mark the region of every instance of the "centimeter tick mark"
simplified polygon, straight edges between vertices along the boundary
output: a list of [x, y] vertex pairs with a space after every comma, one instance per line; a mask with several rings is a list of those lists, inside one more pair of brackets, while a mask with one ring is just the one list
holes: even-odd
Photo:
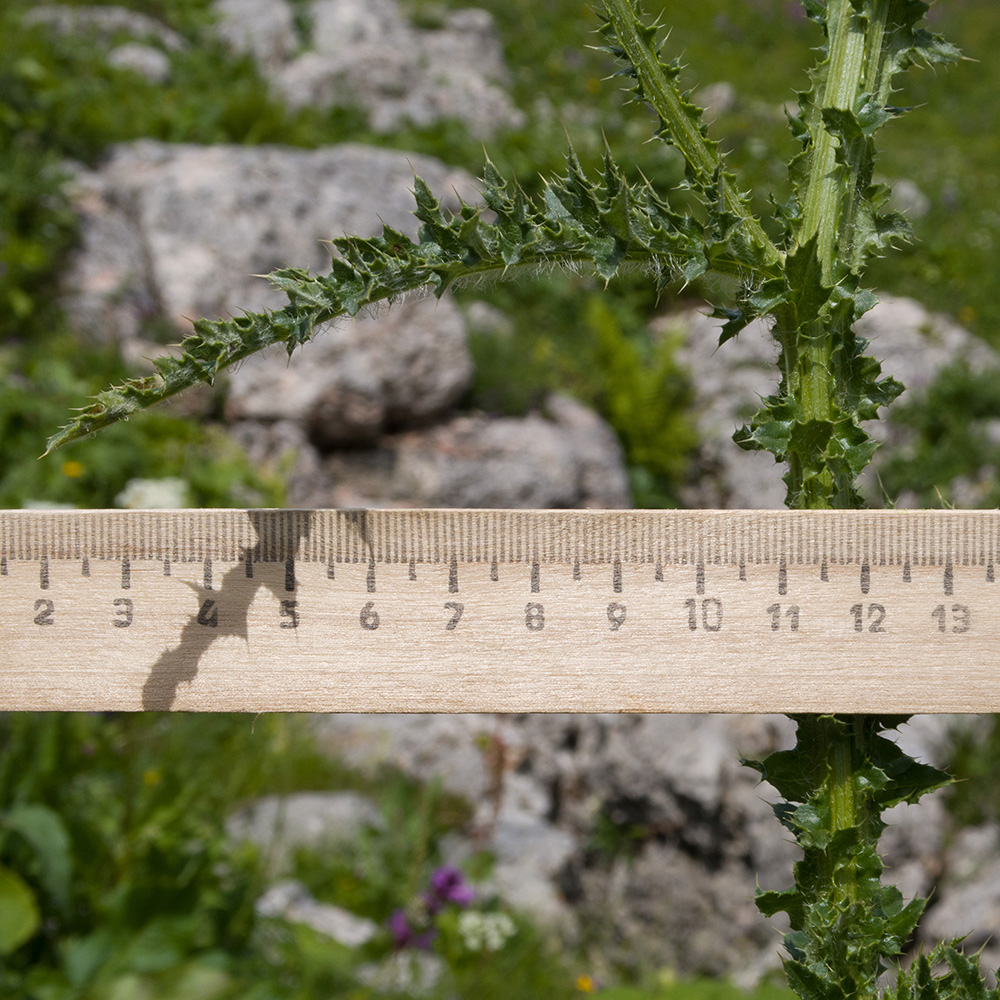
[[327, 579], [331, 580], [335, 579], [335, 562], [333, 556], [331, 555], [328, 560], [326, 572]]
[[860, 584], [861, 592], [867, 595], [870, 589], [870, 566], [866, 560], [861, 566]]
[[496, 557], [494, 556], [491, 561], [490, 572], [490, 578], [491, 582], [498, 582], [499, 577], [498, 572], [498, 565]]
[[245, 578], [252, 579], [254, 574], [253, 561], [253, 552], [249, 547], [244, 550], [244, 566]]
[[785, 558], [781, 558], [779, 563], [778, 574], [778, 591], [779, 595], [783, 596], [787, 594], [787, 563]]
[[84, 577], [88, 577], [91, 575], [90, 571], [89, 558], [85, 555], [82, 560], [81, 571], [81, 575]]
[[7, 562], [7, 558], [5, 554], [4, 556], [0, 557], [0, 575], [4, 576], [8, 575]]
[[163, 559], [163, 564], [162, 575], [166, 577], [171, 576], [171, 562], [168, 558]]
[[369, 559], [366, 580], [366, 588], [368, 593], [376, 593], [375, 559], [372, 555]]
[[695, 581], [696, 589], [696, 594], [701, 595], [705, 594], [705, 569], [703, 561], [698, 561], [696, 565]]
[[531, 593], [538, 593], [540, 590], [540, 565], [538, 561], [533, 561], [531, 568], [530, 587]]
[[986, 580], [991, 583], [995, 582], [994, 565], [992, 560], [988, 562], [986, 573]]
[[449, 565], [448, 592], [453, 594], [459, 591], [457, 557], [453, 555]]
[[620, 558], [616, 557], [613, 564], [612, 587], [614, 593], [622, 593], [622, 568]]
[[295, 566], [293, 559], [287, 559], [285, 563], [285, 575], [284, 588], [287, 593], [296, 590]]
[[739, 567], [739, 574], [738, 579], [742, 582], [746, 582], [747, 578], [746, 573], [746, 565], [744, 560], [740, 560]]
[[573, 581], [580, 581], [582, 577], [579, 559], [575, 559], [573, 566]]
[[210, 557], [206, 557], [204, 560], [203, 569], [203, 590], [213, 590], [212, 571], [212, 562]]
[[49, 589], [49, 564], [47, 556], [43, 555], [41, 558], [39, 571], [40, 577], [39, 583], [40, 589], [45, 590]]
[[654, 578], [656, 582], [663, 582], [663, 570], [662, 561], [658, 559], [655, 565]]
[[904, 563], [902, 579], [904, 583], [908, 583], [912, 582], [910, 561], [907, 559]]
[[417, 577], [416, 568], [415, 558], [410, 558], [408, 566], [408, 579], [411, 581], [416, 581]]
[[945, 596], [951, 596], [953, 593], [953, 582], [954, 584], [953, 567], [950, 560], [945, 564], [943, 583]]
[[824, 559], [821, 565], [820, 576], [821, 582], [829, 582], [828, 565], [827, 561]]
[[125, 590], [130, 589], [131, 583], [131, 567], [130, 560], [126, 555], [121, 562], [121, 589]]

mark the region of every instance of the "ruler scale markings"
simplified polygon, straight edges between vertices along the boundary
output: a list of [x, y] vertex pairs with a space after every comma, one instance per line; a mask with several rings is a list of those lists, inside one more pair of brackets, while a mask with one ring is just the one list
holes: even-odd
[[[994, 583], [1000, 511], [681, 512], [189, 511], [0, 512], [0, 620], [8, 669], [0, 678], [0, 708], [127, 710], [142, 706], [142, 685], [153, 662], [144, 649], [170, 650], [188, 631], [212, 636], [170, 707], [210, 710], [423, 711], [1000, 711], [995, 665], [1000, 658], [1000, 610], [984, 591], [967, 593], [972, 566]], [[271, 620], [264, 615], [272, 594], [238, 573], [214, 580], [214, 559], [227, 564], [250, 558], [283, 563], [303, 597], [337, 560], [337, 552], [375, 573], [378, 563], [434, 562], [457, 579], [460, 562], [488, 562], [495, 583], [500, 559], [524, 568], [495, 590], [463, 590], [464, 618], [451, 630], [439, 620], [413, 624], [437, 575], [403, 592], [392, 572], [379, 581], [379, 592], [409, 609], [405, 617], [383, 615], [377, 650], [351, 596], [362, 588], [356, 574], [327, 582], [323, 605], [294, 619], [275, 605]], [[571, 591], [558, 573], [547, 584], [543, 630], [510, 600], [528, 568], [540, 587], [542, 569], [581, 568], [584, 561], [608, 565], [615, 594], [629, 566], [653, 565], [631, 578], [627, 621], [607, 613], [607, 576], [585, 573]], [[779, 630], [764, 612], [767, 589], [787, 593], [788, 562], [820, 568], [793, 580], [802, 629], [781, 609]], [[108, 612], [117, 562], [123, 587], [142, 587], [143, 612], [125, 632]], [[227, 594], [197, 623], [198, 607], [187, 610], [189, 588], [201, 571], [207, 587]], [[862, 629], [855, 632], [851, 593], [870, 593], [872, 567], [900, 567], [876, 577], [877, 604], [862, 605]], [[252, 647], [232, 633], [232, 609], [257, 616]], [[702, 583], [693, 620], [669, 604], [692, 583]], [[737, 567], [741, 584], [726, 572], [712, 578], [712, 598], [705, 598], [705, 563]], [[503, 648], [505, 670], [481, 674], [483, 651]], [[131, 579], [135, 560], [161, 562], [164, 571]], [[60, 667], [56, 642], [74, 650], [74, 668]], [[45, 572], [49, 604], [31, 609]], [[14, 557], [37, 567], [37, 574], [11, 571]], [[367, 645], [340, 631], [347, 617]], [[252, 608], [240, 595], [244, 586], [261, 595]], [[936, 601], [961, 592], [960, 605]], [[235, 682], [222, 681], [230, 662]], [[113, 566], [99, 572], [92, 558]], [[295, 631], [297, 646], [281, 645]], [[316, 579], [305, 569], [319, 561]], [[129, 637], [126, 646], [107, 636]]]
[[296, 583], [295, 564], [294, 559], [288, 558], [285, 562], [285, 569], [284, 588], [286, 592], [291, 592], [296, 590]]
[[696, 565], [695, 580], [695, 584], [696, 594], [700, 595], [704, 595], [705, 591], [705, 570], [704, 563], [699, 560]]
[[39, 573], [39, 588], [42, 590], [48, 590], [50, 585], [49, 566], [48, 556], [43, 555], [40, 560]]
[[453, 594], [459, 591], [457, 555], [452, 554], [449, 564], [448, 587], [448, 592]]
[[530, 575], [530, 593], [540, 593], [540, 565], [538, 561], [532, 561]]

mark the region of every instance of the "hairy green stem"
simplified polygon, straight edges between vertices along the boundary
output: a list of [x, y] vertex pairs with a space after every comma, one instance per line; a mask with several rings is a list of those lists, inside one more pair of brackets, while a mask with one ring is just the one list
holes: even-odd
[[767, 235], [759, 222], [748, 209], [730, 177], [722, 169], [721, 159], [713, 144], [707, 140], [698, 121], [687, 113], [683, 95], [666, 77], [656, 51], [649, 45], [641, 24], [636, 16], [635, 3], [630, 0], [602, 0], [604, 11], [619, 43], [634, 70], [643, 94], [659, 117], [670, 142], [682, 153], [690, 171], [706, 186], [718, 177], [722, 207], [740, 221], [742, 239], [752, 250], [752, 256], [773, 267], [781, 263], [784, 256]]

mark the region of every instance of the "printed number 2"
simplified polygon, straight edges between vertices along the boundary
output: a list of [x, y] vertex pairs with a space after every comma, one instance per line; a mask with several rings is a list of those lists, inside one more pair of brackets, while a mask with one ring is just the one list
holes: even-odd
[[37, 599], [34, 604], [35, 616], [33, 620], [35, 624], [42, 626], [50, 625], [54, 624], [53, 613], [54, 615], [54, 602], [50, 599]]

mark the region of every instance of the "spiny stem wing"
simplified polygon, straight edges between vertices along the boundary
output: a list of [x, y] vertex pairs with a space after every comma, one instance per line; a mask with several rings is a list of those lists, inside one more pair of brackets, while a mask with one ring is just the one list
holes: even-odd
[[706, 272], [720, 255], [706, 226], [689, 215], [676, 212], [645, 182], [630, 184], [608, 154], [601, 180], [589, 180], [571, 150], [565, 176], [549, 180], [541, 197], [534, 200], [487, 161], [483, 178], [482, 205], [462, 204], [456, 214], [445, 211], [420, 177], [415, 179], [416, 216], [421, 224], [416, 242], [388, 227], [377, 237], [346, 236], [332, 241], [335, 252], [330, 273], [324, 276], [286, 267], [269, 275], [269, 280], [288, 295], [288, 304], [281, 309], [224, 320], [199, 320], [180, 346], [179, 356], [158, 358], [155, 374], [106, 389], [48, 441], [46, 452], [111, 425], [201, 382], [210, 383], [229, 366], [272, 345], [283, 344], [289, 354], [312, 338], [325, 323], [427, 287], [439, 295], [450, 285], [492, 273], [507, 274], [523, 268], [590, 265], [607, 281], [626, 263], [639, 263], [653, 270], [661, 284], [676, 274], [690, 280]]

